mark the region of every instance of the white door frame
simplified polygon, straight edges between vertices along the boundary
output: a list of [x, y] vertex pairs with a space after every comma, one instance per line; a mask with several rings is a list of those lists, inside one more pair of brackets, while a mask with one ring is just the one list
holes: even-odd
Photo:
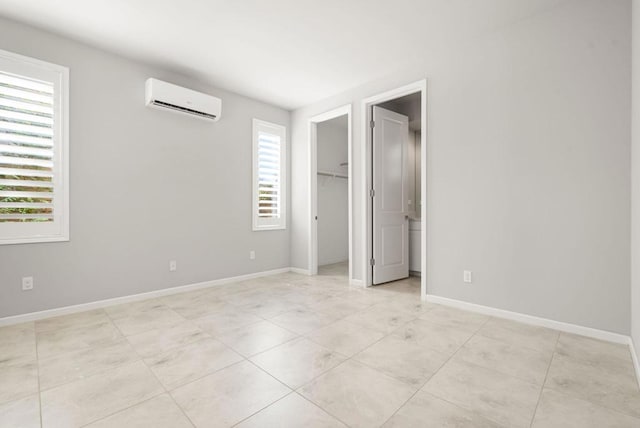
[[311, 117], [308, 122], [309, 148], [309, 187], [308, 191], [309, 197], [309, 247], [308, 251], [309, 257], [309, 275], [316, 275], [318, 271], [318, 248], [317, 223], [317, 124], [335, 118], [346, 115], [348, 126], [348, 180], [348, 218], [349, 238], [348, 236], [349, 247], [348, 251], [349, 257], [349, 281], [353, 282], [353, 251], [352, 208], [352, 107], [350, 103], [318, 115]]
[[366, 207], [362, 221], [362, 235], [365, 239], [361, 256], [363, 269], [362, 276], [366, 287], [372, 286], [372, 267], [370, 263], [372, 256], [372, 203], [369, 192], [372, 187], [372, 140], [373, 136], [370, 124], [372, 119], [372, 106], [381, 103], [418, 92], [421, 94], [421, 199], [422, 203], [421, 212], [421, 298], [426, 300], [427, 282], [427, 238], [428, 234], [427, 219], [427, 211], [429, 207], [427, 201], [427, 93], [427, 79], [419, 81], [372, 96], [362, 100], [362, 123], [363, 149], [360, 161], [362, 173], [361, 204]]

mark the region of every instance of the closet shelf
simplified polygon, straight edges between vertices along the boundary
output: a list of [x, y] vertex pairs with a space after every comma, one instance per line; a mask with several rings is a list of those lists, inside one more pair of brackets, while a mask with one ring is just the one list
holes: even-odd
[[348, 176], [345, 174], [335, 172], [325, 171], [318, 171], [317, 173], [318, 175], [330, 177], [335, 178], [341, 178], [348, 179]]

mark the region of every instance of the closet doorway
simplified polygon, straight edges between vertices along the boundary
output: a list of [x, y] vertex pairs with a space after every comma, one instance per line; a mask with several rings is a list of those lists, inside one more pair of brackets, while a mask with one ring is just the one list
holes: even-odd
[[311, 118], [309, 124], [310, 190], [309, 188], [310, 213], [309, 266], [311, 275], [317, 275], [319, 271], [347, 275], [352, 280], [352, 215], [351, 208], [352, 202], [351, 133], [351, 106], [347, 105]]

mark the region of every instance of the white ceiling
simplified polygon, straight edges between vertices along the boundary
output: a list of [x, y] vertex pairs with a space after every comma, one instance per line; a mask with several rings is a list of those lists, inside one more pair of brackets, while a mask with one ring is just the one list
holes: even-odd
[[306, 105], [407, 67], [427, 48], [450, 46], [484, 32], [556, 6], [564, 0], [245, 0], [0, 0], [0, 15], [24, 22], [133, 58], [191, 76], [205, 82], [290, 109]]

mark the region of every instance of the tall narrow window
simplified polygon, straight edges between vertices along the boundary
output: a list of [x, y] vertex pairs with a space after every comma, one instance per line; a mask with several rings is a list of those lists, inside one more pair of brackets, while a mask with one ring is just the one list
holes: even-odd
[[68, 138], [67, 133], [68, 69], [52, 64], [0, 50], [0, 244], [57, 241], [68, 240]]
[[286, 127], [279, 125], [255, 119], [253, 119], [253, 126], [253, 230], [270, 230], [286, 228], [285, 194], [286, 137]]

